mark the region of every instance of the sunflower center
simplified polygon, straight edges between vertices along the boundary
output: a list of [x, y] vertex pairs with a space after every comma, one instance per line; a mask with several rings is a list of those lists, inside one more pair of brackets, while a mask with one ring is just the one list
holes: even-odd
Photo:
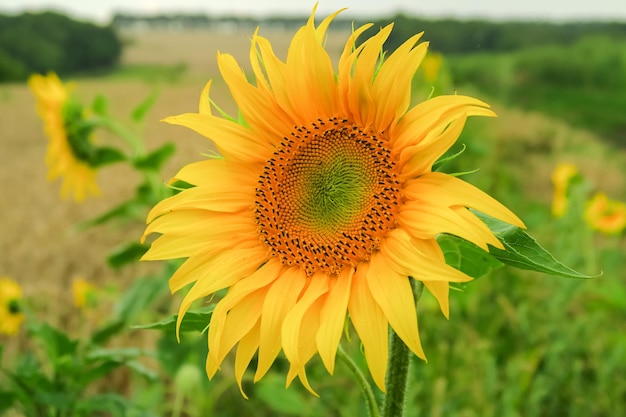
[[395, 227], [395, 216], [398, 210], [400, 195], [395, 162], [384, 138], [365, 131], [345, 120], [332, 119], [296, 129], [282, 141], [278, 149], [266, 163], [256, 189], [255, 215], [261, 239], [284, 264], [301, 266], [309, 275], [317, 271], [336, 275], [345, 267], [369, 259], [373, 251], [377, 250], [382, 236]]
[[83, 109], [80, 104], [69, 100], [62, 109], [64, 126], [68, 143], [75, 158], [90, 165], [94, 162], [96, 149], [89, 139], [94, 127], [84, 122]]
[[20, 313], [21, 311], [20, 306], [18, 300], [14, 299], [10, 299], [7, 306], [8, 307], [8, 311], [10, 315], [16, 315]]

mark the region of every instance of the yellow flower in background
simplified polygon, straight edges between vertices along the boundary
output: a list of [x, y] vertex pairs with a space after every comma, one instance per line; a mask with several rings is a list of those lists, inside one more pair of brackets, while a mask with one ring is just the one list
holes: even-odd
[[72, 284], [72, 293], [75, 306], [79, 308], [86, 308], [92, 306], [95, 302], [95, 295], [96, 287], [82, 278], [75, 278]]
[[578, 169], [576, 165], [569, 163], [559, 163], [553, 172], [552, 176], [552, 180], [554, 188], [554, 193], [552, 203], [552, 214], [556, 217], [562, 217], [565, 213], [567, 209], [568, 199], [568, 190], [570, 182], [578, 173]]
[[488, 228], [467, 208], [472, 208], [523, 228], [523, 223], [504, 206], [471, 185], [455, 177], [432, 171], [432, 164], [456, 142], [468, 116], [495, 116], [486, 103], [461, 95], [436, 97], [411, 108], [411, 79], [427, 51], [427, 43], [418, 43], [421, 34], [411, 37], [380, 65], [380, 51], [392, 28], [391, 24], [358, 46], [355, 41], [371, 24], [356, 29], [346, 42], [336, 73], [324, 45], [327, 30], [336, 13], [315, 26], [313, 17], [294, 35], [285, 62], [276, 57], [268, 40], [255, 33], [249, 53], [255, 80], [250, 82], [231, 54], [218, 54], [219, 69], [238, 106], [245, 123], [211, 114], [208, 83], [201, 96], [199, 111], [165, 119], [170, 123], [186, 126], [214, 141], [222, 156], [184, 166], [174, 178], [196, 186], [160, 202], [149, 212], [144, 238], [153, 232], [160, 233], [143, 260], [188, 258], [169, 281], [173, 293], [193, 284], [181, 302], [178, 325], [194, 301], [228, 288], [228, 292], [215, 306], [208, 332], [209, 350], [206, 367], [212, 379], [228, 353], [236, 346], [235, 373], [239, 386], [253, 356], [258, 353], [255, 382], [264, 376], [282, 349], [290, 365], [287, 384], [297, 376], [311, 392], [304, 367], [317, 352], [330, 374], [334, 372], [335, 356], [348, 315], [361, 340], [370, 372], [379, 388], [383, 390], [388, 357], [388, 325], [392, 328], [414, 353], [424, 359], [410, 279], [420, 280], [438, 301], [446, 318], [449, 314], [449, 282], [465, 282], [472, 278], [447, 265], [435, 238], [443, 232], [460, 236], [487, 250], [487, 244], [503, 248]]
[[0, 334], [13, 335], [17, 333], [25, 317], [22, 312], [20, 304], [22, 297], [22, 288], [14, 281], [7, 277], [0, 277]]
[[435, 52], [429, 51], [425, 57], [421, 65], [422, 70], [424, 75], [424, 79], [425, 83], [433, 83], [437, 80], [439, 72], [442, 66], [443, 60], [443, 55], [439, 53]]
[[603, 193], [596, 193], [587, 203], [585, 211], [585, 220], [592, 229], [608, 234], [620, 234], [626, 227], [626, 204], [622, 202], [611, 200]]
[[39, 115], [44, 122], [44, 128], [49, 140], [46, 157], [46, 163], [48, 167], [48, 179], [51, 181], [61, 177], [62, 181], [61, 196], [66, 199], [71, 194], [75, 201], [79, 202], [90, 196], [98, 195], [100, 191], [95, 180], [95, 170], [88, 164], [88, 153], [90, 149], [89, 131], [79, 124], [82, 118], [82, 108], [71, 101], [68, 90], [54, 72], [44, 76], [37, 74], [31, 76], [28, 81], [29, 86], [36, 98], [36, 107]]

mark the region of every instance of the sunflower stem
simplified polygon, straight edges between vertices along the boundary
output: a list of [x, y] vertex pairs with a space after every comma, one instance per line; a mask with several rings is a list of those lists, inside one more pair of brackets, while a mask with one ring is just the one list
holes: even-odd
[[[386, 379], [386, 393], [383, 404], [382, 417], [402, 417], [404, 412], [405, 396], [407, 389], [408, 374], [410, 362], [410, 350], [395, 332], [391, 328], [389, 363]], [[422, 294], [423, 286], [422, 282], [411, 279], [415, 301], [417, 303]]]
[[145, 154], [145, 147], [142, 138], [133, 132], [121, 123], [109, 117], [95, 116], [90, 120], [96, 125], [109, 131], [123, 140], [126, 144], [130, 146], [133, 156], [136, 157]]
[[380, 417], [379, 409], [371, 386], [361, 370], [349, 355], [345, 351], [342, 345], [339, 344], [337, 353], [340, 360], [342, 360], [352, 372], [355, 376], [365, 398], [366, 406], [368, 413], [368, 417]]

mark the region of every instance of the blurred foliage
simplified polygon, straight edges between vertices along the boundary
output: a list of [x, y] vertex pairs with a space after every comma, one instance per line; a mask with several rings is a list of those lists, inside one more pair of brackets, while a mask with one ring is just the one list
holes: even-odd
[[[532, 21], [503, 21], [446, 19], [436, 20], [415, 17], [400, 14], [392, 17], [378, 20], [369, 31], [378, 31], [378, 28], [394, 22], [394, 29], [385, 44], [385, 49], [392, 51], [408, 38], [416, 33], [424, 31], [424, 40], [430, 41], [431, 48], [445, 54], [469, 54], [479, 52], [500, 52], [520, 50], [548, 44], [561, 45], [569, 45], [585, 37], [592, 35], [596, 36], [600, 35], [619, 39], [626, 40], [626, 23], [612, 22], [579, 22], [563, 23]], [[362, 38], [367, 38], [367, 32]]]
[[575, 126], [594, 130], [621, 146], [626, 148], [626, 141], [623, 134], [626, 128], [626, 95], [615, 93], [626, 89], [626, 38], [613, 38], [606, 36], [588, 36], [568, 45], [543, 44], [515, 52], [497, 54], [485, 53], [470, 55], [450, 55], [452, 77], [457, 85], [472, 85], [508, 105], [541, 111], [559, 118]]
[[122, 44], [111, 26], [98, 26], [92, 23], [77, 21], [64, 15], [52, 12], [46, 12], [37, 14], [27, 13], [15, 16], [0, 15], [0, 82], [25, 80], [31, 73], [43, 73], [54, 71], [64, 75], [90, 71], [114, 66], [118, 62], [122, 49]]

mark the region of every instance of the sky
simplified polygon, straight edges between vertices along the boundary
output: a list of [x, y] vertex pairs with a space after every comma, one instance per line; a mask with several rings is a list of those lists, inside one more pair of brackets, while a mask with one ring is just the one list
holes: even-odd
[[[318, 16], [326, 15], [342, 7], [349, 7], [345, 15], [374, 18], [391, 15], [401, 11], [406, 13], [428, 17], [480, 18], [495, 19], [533, 19], [557, 21], [588, 20], [615, 20], [626, 22], [626, 0], [320, 0], [318, 8]], [[0, 13], [16, 13], [27, 11], [55, 10], [65, 12], [75, 17], [107, 23], [116, 12], [147, 13], [151, 14], [176, 12], [189, 13], [203, 13], [211, 15], [232, 14], [259, 16], [274, 14], [305, 15], [309, 13], [315, 2], [311, 0], [0, 0]]]

